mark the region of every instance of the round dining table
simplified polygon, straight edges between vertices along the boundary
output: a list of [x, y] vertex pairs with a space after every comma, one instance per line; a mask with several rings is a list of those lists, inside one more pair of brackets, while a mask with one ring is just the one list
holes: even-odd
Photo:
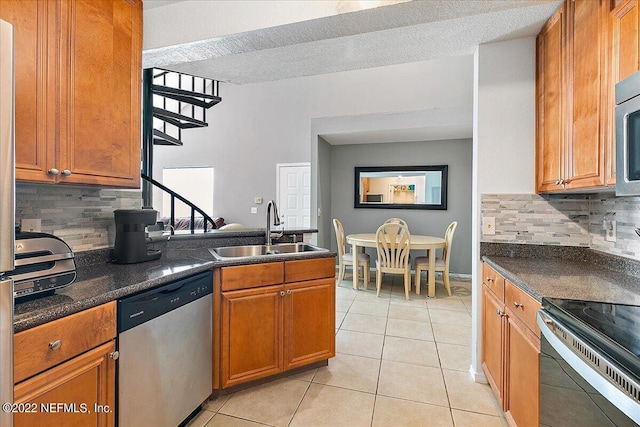
[[[426, 250], [429, 257], [428, 284], [428, 297], [435, 297], [435, 249], [444, 248], [445, 244], [445, 238], [439, 237], [410, 234], [410, 250]], [[376, 233], [362, 233], [360, 234], [351, 234], [346, 236], [346, 241], [353, 246], [353, 253], [356, 254], [359, 250], [363, 252], [365, 247], [376, 247]], [[358, 268], [353, 268], [353, 285], [354, 289], [358, 289]], [[416, 293], [419, 293], [419, 289], [416, 285]], [[366, 290], [367, 284], [364, 285]]]

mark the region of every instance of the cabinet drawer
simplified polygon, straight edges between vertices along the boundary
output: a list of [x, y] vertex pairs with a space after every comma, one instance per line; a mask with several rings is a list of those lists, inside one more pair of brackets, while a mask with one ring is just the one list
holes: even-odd
[[23, 380], [91, 349], [116, 337], [116, 302], [114, 301], [44, 324], [16, 334], [14, 338], [14, 381], [17, 383]]
[[505, 284], [505, 280], [499, 273], [484, 263], [483, 268], [483, 276], [482, 280], [484, 285], [485, 285], [497, 296], [500, 301], [504, 301]]
[[268, 263], [226, 267], [222, 267], [222, 291], [245, 289], [262, 286], [278, 284], [282, 284], [284, 280], [284, 262], [276, 262], [274, 263]]
[[305, 260], [285, 261], [285, 282], [287, 283], [325, 278], [335, 277], [335, 260], [334, 256], [329, 258], [325, 258]]
[[540, 330], [536, 323], [536, 315], [541, 306], [539, 302], [515, 285], [507, 280], [506, 282], [505, 303], [506, 307], [513, 313], [538, 337], [540, 336]]

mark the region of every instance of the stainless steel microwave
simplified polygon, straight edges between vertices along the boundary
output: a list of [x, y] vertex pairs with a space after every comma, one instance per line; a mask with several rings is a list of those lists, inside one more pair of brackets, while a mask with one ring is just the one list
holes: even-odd
[[615, 114], [616, 162], [616, 196], [640, 195], [640, 71], [619, 82], [615, 87], [615, 99], [616, 103]]

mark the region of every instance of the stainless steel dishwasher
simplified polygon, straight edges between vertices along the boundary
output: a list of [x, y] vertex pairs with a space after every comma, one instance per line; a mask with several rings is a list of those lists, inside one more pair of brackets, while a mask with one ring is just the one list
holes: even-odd
[[118, 348], [120, 355], [118, 363], [118, 427], [160, 426], [175, 427], [196, 410], [212, 393], [212, 272], [205, 272], [186, 278], [118, 301]]

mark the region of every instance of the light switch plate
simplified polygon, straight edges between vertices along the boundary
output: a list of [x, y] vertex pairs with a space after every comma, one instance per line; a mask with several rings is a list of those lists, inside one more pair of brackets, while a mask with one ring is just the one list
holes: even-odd
[[616, 242], [617, 230], [617, 225], [615, 220], [611, 220], [610, 222], [609, 220], [609, 226], [605, 232], [605, 237], [606, 241], [611, 242]]
[[257, 207], [251, 207], [251, 213], [253, 214], [257, 214], [258, 210]]
[[257, 204], [262, 204], [263, 202], [263, 198], [261, 197], [255, 197], [254, 199], [254, 203]]
[[40, 232], [41, 230], [41, 219], [21, 219], [20, 225], [21, 229], [21, 231], [26, 232]]
[[495, 217], [483, 217], [482, 224], [482, 234], [487, 235], [495, 235]]

